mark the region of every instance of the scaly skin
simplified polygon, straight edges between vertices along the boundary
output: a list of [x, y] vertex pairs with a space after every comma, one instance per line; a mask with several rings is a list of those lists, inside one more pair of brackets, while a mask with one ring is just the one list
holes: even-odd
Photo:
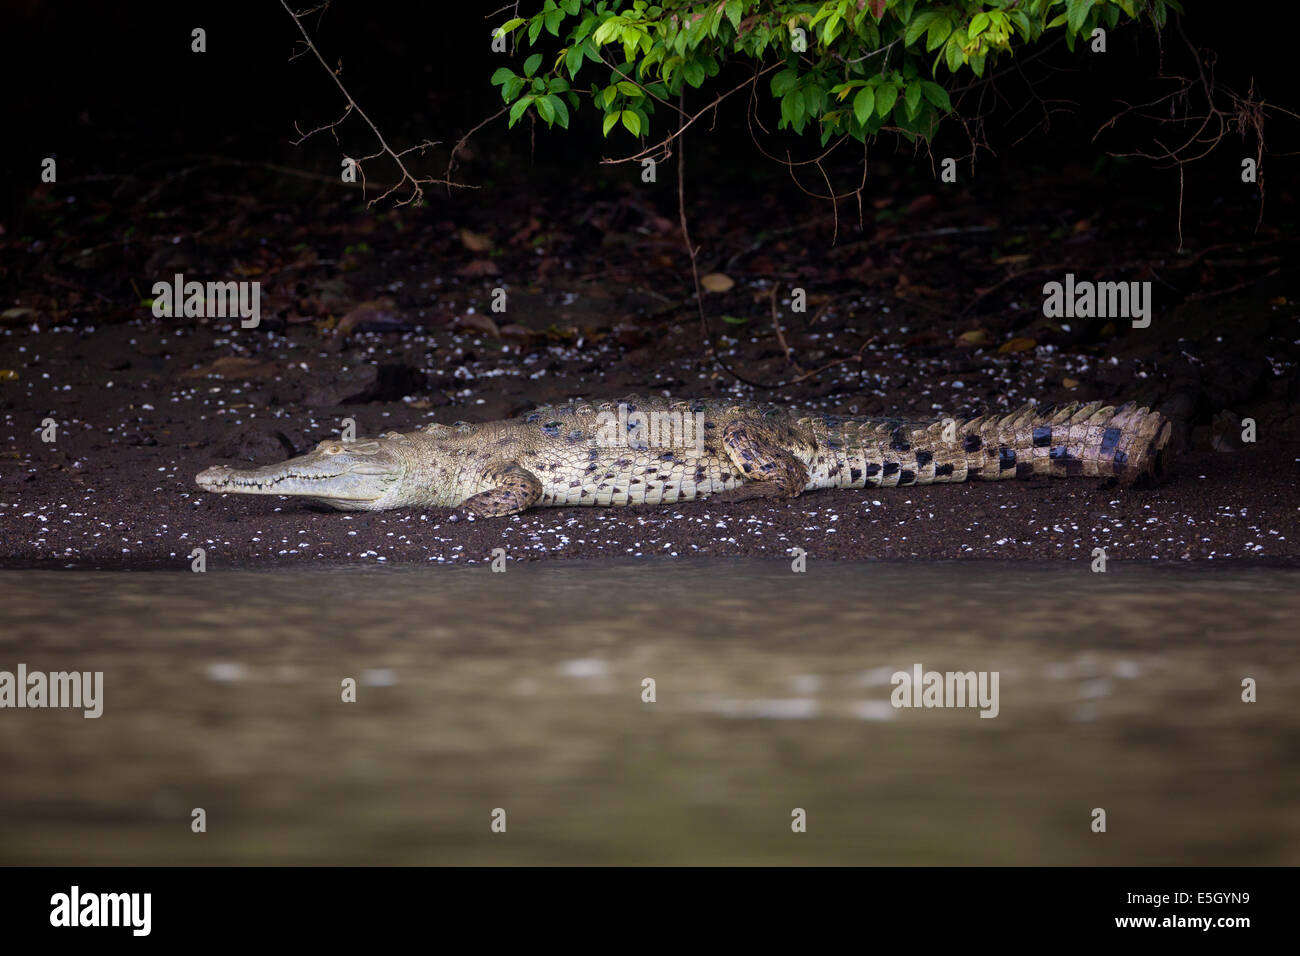
[[[439, 425], [352, 442], [323, 441], [310, 453], [278, 465], [242, 470], [217, 465], [195, 477], [205, 491], [305, 497], [344, 511], [461, 506], [480, 516], [509, 515], [539, 506], [657, 504], [697, 499], [723, 492], [757, 493], [789, 498], [813, 489], [877, 487], [1042, 476], [1117, 477], [1123, 482], [1163, 475], [1171, 425], [1162, 415], [1130, 404], [1115, 408], [1096, 403], [1040, 410], [1029, 404], [1009, 415], [923, 422], [799, 415], [783, 406], [722, 400], [677, 401], [632, 397], [622, 401], [545, 406], [514, 419], [480, 424]], [[636, 412], [648, 417], [647, 426], [634, 430]], [[699, 440], [684, 425], [695, 424]]]

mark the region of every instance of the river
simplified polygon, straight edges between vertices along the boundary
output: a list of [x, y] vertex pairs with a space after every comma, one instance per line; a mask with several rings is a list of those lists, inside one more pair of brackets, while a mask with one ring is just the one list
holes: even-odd
[[[1086, 565], [810, 563], [802, 574], [785, 562], [642, 561], [464, 567], [189, 573], [0, 570], [0, 670], [103, 672], [101, 717], [74, 709], [0, 708], [0, 864], [824, 863], [829, 864], [1300, 864], [1300, 669], [1296, 657], [1300, 571], [1283, 568], [1111, 566], [1100, 575]], [[982, 673], [997, 706], [894, 707], [895, 674]], [[1255, 681], [1257, 702], [1242, 702], [1244, 679]]]

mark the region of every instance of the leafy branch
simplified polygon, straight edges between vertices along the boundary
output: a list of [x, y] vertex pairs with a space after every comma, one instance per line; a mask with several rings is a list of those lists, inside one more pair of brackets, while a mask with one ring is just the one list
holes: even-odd
[[[548, 125], [566, 128], [581, 102], [575, 83], [597, 73], [585, 95], [603, 115], [601, 125], [606, 138], [619, 125], [636, 137], [648, 132], [658, 103], [671, 105], [686, 88], [701, 88], [730, 60], [749, 59], [765, 72], [770, 63], [782, 67], [770, 78], [769, 93], [779, 106], [779, 127], [801, 134], [810, 127], [819, 133], [822, 145], [841, 136], [866, 142], [886, 127], [910, 140], [929, 139], [953, 106], [943, 81], [969, 70], [979, 79], [999, 59], [1052, 33], [1062, 34], [1070, 48], [1098, 28], [1114, 28], [1122, 19], [1148, 18], [1160, 28], [1171, 10], [1182, 11], [1177, 0], [956, 0], [944, 4], [907, 0], [827, 0], [815, 3], [780, 0], [546, 0], [530, 17], [513, 16], [498, 26], [499, 36], [518, 35], [532, 50], [520, 74], [510, 67], [499, 67], [492, 77], [509, 109], [511, 127], [531, 112]], [[554, 47], [549, 35], [563, 45], [545, 54], [538, 47]]]

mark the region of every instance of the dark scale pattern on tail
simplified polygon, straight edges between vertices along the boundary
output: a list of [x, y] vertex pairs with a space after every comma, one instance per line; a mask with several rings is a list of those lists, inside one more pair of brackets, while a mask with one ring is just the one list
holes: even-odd
[[975, 419], [908, 422], [893, 419], [855, 420], [823, 417], [801, 419], [800, 424], [811, 432], [817, 444], [816, 456], [809, 464], [809, 488], [855, 488], [1035, 477], [1115, 477], [1124, 482], [1163, 475], [1171, 424], [1161, 415], [1130, 403], [1116, 408], [1098, 402], [1040, 409], [1029, 404], [1009, 414], [983, 416]]

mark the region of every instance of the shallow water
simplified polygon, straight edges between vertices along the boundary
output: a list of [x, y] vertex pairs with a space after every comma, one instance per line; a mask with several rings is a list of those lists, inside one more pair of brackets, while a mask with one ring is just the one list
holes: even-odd
[[[1295, 660], [1300, 572], [1293, 569], [1157, 569], [1114, 564], [1106, 575], [1073, 566], [817, 564], [796, 575], [785, 562], [640, 562], [624, 565], [538, 563], [493, 573], [485, 567], [228, 573], [0, 571], [0, 669], [103, 671], [103, 716], [85, 720], [80, 710], [0, 709], [0, 863], [1083, 863], [1300, 863], [1300, 668]], [[923, 670], [998, 672], [998, 716], [984, 720], [977, 709], [897, 709], [890, 704], [892, 674]], [[1241, 702], [1244, 677], [1258, 681], [1258, 703]], [[206, 810], [207, 833], [191, 833], [192, 808]], [[807, 833], [791, 832], [793, 809], [806, 810]], [[356, 703], [341, 701], [343, 679], [357, 681]], [[1092, 832], [1094, 807], [1106, 810], [1106, 833]], [[506, 833], [490, 829], [496, 809], [505, 810]], [[644, 679], [653, 678], [656, 701], [642, 701]]]

